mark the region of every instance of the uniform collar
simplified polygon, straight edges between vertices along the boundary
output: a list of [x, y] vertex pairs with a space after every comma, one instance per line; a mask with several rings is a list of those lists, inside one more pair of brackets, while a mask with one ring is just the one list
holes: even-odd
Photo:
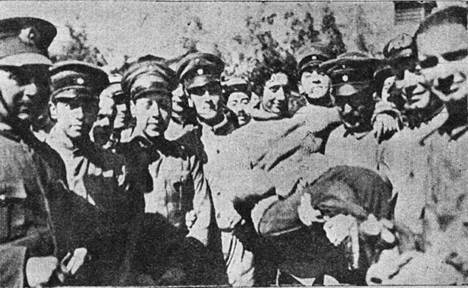
[[221, 121], [217, 124], [213, 126], [211, 126], [201, 121], [200, 122], [203, 128], [203, 130], [207, 130], [211, 131], [214, 135], [226, 135], [232, 132], [235, 128], [232, 118], [227, 115], [223, 113], [223, 117]]
[[1, 135], [7, 138], [16, 142], [20, 142], [21, 141], [21, 137], [14, 131], [12, 127], [4, 123], [0, 123], [0, 135]]

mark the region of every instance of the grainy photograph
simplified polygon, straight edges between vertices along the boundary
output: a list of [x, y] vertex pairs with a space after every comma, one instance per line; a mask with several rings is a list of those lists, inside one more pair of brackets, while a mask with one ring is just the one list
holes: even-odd
[[328, 1], [313, 2], [275, 1], [179, 1], [0, 1], [0, 244], [0, 287], [113, 286], [159, 286], [266, 287], [328, 285], [468, 285], [468, 146], [468, 1]]

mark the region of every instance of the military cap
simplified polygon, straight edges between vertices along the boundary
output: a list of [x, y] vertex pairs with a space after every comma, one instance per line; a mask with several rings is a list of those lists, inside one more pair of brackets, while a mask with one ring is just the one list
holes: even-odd
[[48, 57], [48, 48], [50, 44], [55, 37], [57, 33], [55, 26], [47, 21], [38, 18], [26, 17], [20, 17], [16, 18], [0, 19], [0, 66], [19, 66], [31, 64], [40, 64], [51, 65], [52, 63]]
[[223, 88], [224, 90], [228, 95], [235, 92], [242, 92], [248, 94], [246, 95], [250, 95], [250, 90], [249, 83], [245, 79], [238, 77], [234, 77], [222, 83]]
[[301, 73], [306, 69], [310, 67], [317, 67], [321, 63], [325, 61], [329, 60], [335, 57], [332, 51], [328, 47], [328, 46], [323, 43], [317, 43], [317, 42], [310, 45], [304, 46], [298, 50], [296, 58], [298, 62], [298, 68]]
[[102, 97], [108, 97], [115, 101], [117, 103], [124, 103], [129, 101], [128, 97], [127, 96], [123, 91], [121, 87], [121, 83], [122, 77], [120, 74], [108, 74], [109, 81], [109, 85], [104, 89], [100, 95], [100, 99]]
[[332, 85], [335, 96], [350, 96], [368, 87], [371, 83], [373, 79], [373, 75], [380, 61], [379, 60], [361, 52], [348, 52], [340, 55], [335, 59], [327, 61], [321, 64], [322, 69], [325, 69], [332, 80]]
[[384, 57], [388, 59], [392, 59], [402, 57], [410, 57], [415, 56], [415, 50], [413, 38], [409, 34], [403, 33], [390, 40], [384, 47], [383, 52]]
[[162, 92], [169, 97], [171, 97], [171, 92], [177, 88], [177, 82], [174, 71], [167, 65], [165, 59], [163, 58], [151, 55], [146, 55], [138, 59], [130, 64], [123, 75], [121, 83], [124, 94], [129, 95], [130, 99], [134, 100], [142, 96], [146, 93], [151, 91], [158, 92]]
[[[96, 66], [85, 62], [71, 60], [73, 61], [64, 61], [55, 63], [50, 69], [51, 79], [51, 95], [52, 99], [73, 98], [79, 96], [79, 97], [94, 98], [97, 100], [102, 90], [109, 85], [109, 80], [107, 74], [103, 70]], [[87, 93], [62, 93], [71, 90], [85, 91]]]
[[212, 54], [196, 52], [188, 55], [182, 59], [177, 70], [177, 77], [184, 86], [187, 89], [204, 86], [208, 83], [213, 82], [220, 82], [220, 76], [224, 69], [224, 62], [218, 57]]

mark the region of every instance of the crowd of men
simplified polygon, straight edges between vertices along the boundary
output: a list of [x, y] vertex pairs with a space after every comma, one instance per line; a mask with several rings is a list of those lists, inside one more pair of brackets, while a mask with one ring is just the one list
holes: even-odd
[[[307, 45], [297, 53], [297, 73], [293, 76], [281, 61], [260, 63], [249, 78], [222, 78], [225, 63], [216, 55], [199, 52], [187, 54], [173, 71], [162, 57], [146, 55], [128, 63], [121, 72], [110, 75], [97, 66], [80, 61], [51, 62], [46, 51], [56, 35], [56, 28], [45, 20], [34, 18], [11, 18], [0, 20], [0, 287], [74, 285], [217, 285], [250, 286], [333, 284], [467, 284], [468, 269], [468, 202], [466, 197], [468, 132], [468, 37], [466, 8], [453, 6], [438, 11], [424, 19], [414, 35], [402, 34], [389, 41], [383, 50], [384, 60], [357, 51], [336, 55], [323, 41]], [[289, 99], [299, 86], [305, 104], [293, 114]]]

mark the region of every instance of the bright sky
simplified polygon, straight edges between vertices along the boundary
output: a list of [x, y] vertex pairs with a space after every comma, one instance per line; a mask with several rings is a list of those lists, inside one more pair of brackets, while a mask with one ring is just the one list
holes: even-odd
[[1, 1], [0, 6], [2, 17], [25, 16], [31, 16], [43, 18], [55, 24], [60, 31], [53, 46], [60, 45], [60, 40], [66, 39], [64, 25], [68, 22], [77, 26], [85, 23], [91, 41], [107, 54], [111, 48], [117, 54], [137, 55], [151, 52], [166, 57], [178, 55], [181, 51], [177, 51], [174, 44], [187, 23], [195, 15], [201, 16], [205, 28], [220, 38], [228, 37], [237, 31], [242, 30], [246, 13], [257, 9], [263, 4], [259, 3], [215, 3], [211, 2], [193, 3], [184, 3], [178, 2], [174, 3], [106, 1], [97, 2], [85, 1], [30, 1]]
[[[179, 55], [183, 52], [178, 41], [188, 22], [195, 16], [200, 17], [205, 30], [209, 31], [210, 35], [219, 45], [223, 46], [223, 39], [231, 39], [234, 34], [243, 32], [245, 28], [245, 19], [247, 15], [255, 15], [263, 11], [272, 12], [283, 11], [293, 8], [298, 14], [308, 10], [314, 16], [326, 2], [315, 3], [299, 2], [248, 2], [155, 2], [133, 1], [0, 1], [0, 8], [2, 12], [2, 18], [18, 16], [32, 16], [45, 19], [53, 23], [58, 27], [59, 33], [51, 47], [52, 52], [67, 39], [64, 25], [68, 22], [76, 27], [85, 24], [89, 36], [89, 40], [102, 51], [108, 61], [114, 58], [119, 58], [123, 55], [142, 55], [150, 53], [169, 58]], [[368, 2], [362, 5], [373, 10], [369, 14], [384, 33], [393, 23], [392, 14], [387, 12], [393, 11], [393, 3], [389, 0]], [[350, 2], [346, 3], [332, 0], [328, 2], [334, 11], [338, 22], [344, 27], [348, 27], [349, 23], [345, 22], [350, 12], [349, 8], [356, 3]]]

